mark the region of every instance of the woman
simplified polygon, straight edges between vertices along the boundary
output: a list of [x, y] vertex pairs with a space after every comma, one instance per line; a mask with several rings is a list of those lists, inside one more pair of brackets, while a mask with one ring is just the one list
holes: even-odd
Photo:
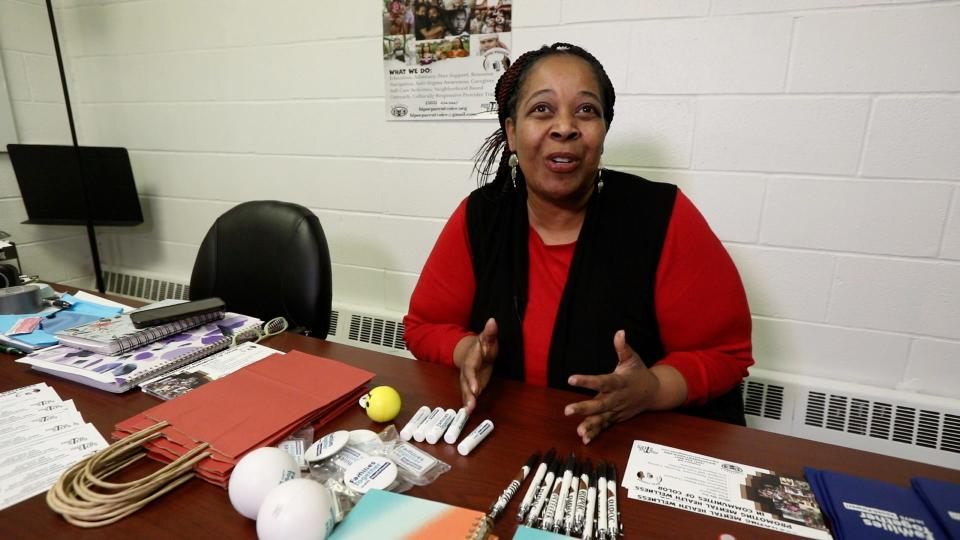
[[567, 405], [563, 414], [584, 416], [576, 431], [586, 445], [611, 423], [626, 420], [643, 411], [680, 408], [693, 414], [743, 424], [742, 402], [737, 387], [751, 365], [750, 316], [741, 281], [728, 254], [693, 205], [675, 187], [599, 167], [605, 138], [613, 117], [614, 89], [600, 62], [580, 47], [560, 43], [521, 55], [501, 77], [495, 89], [500, 127], [478, 152], [478, 170], [489, 170], [497, 155], [503, 152], [494, 178], [463, 201], [444, 228], [419, 278], [405, 322], [407, 344], [417, 358], [451, 364], [460, 369], [460, 386], [465, 406], [470, 411], [493, 374], [537, 384], [595, 393], [594, 398]]

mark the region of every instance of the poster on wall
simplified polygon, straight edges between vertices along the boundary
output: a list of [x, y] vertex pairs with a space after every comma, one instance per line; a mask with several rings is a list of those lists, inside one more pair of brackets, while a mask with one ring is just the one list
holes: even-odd
[[385, 91], [385, 113], [388, 120], [496, 119], [496, 104], [493, 97], [496, 83], [502, 73], [510, 65], [513, 0], [383, 0], [383, 48]]

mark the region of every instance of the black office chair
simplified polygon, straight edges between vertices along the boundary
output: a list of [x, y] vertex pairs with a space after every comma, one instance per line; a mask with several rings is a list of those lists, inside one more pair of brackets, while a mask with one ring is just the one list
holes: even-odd
[[225, 213], [214, 222], [201, 244], [191, 276], [190, 297], [194, 299], [217, 296], [225, 301], [228, 310], [261, 318], [265, 321], [280, 316], [286, 317], [291, 329], [325, 340], [329, 332], [332, 296], [331, 264], [328, 246], [319, 220], [309, 209], [296, 204], [277, 201], [252, 201], [240, 204]]

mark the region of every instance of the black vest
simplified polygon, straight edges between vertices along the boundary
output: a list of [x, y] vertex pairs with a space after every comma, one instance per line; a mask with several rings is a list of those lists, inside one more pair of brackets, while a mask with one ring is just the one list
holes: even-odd
[[[563, 291], [549, 349], [547, 382], [551, 387], [589, 393], [565, 383], [570, 374], [606, 374], [612, 372], [618, 362], [612, 339], [616, 330], [625, 329], [627, 341], [649, 367], [665, 356], [655, 309], [654, 298], [656, 274], [677, 191], [674, 185], [653, 182], [618, 171], [604, 170], [604, 188], [591, 196]], [[517, 380], [524, 380], [522, 323], [527, 301], [529, 223], [525, 188], [503, 190], [499, 181], [472, 192], [467, 202], [467, 221], [476, 286], [469, 330], [480, 333], [488, 317], [497, 319], [499, 335], [499, 356], [493, 370], [496, 375]], [[738, 388], [702, 406], [681, 409], [692, 414], [744, 425], [743, 406]]]

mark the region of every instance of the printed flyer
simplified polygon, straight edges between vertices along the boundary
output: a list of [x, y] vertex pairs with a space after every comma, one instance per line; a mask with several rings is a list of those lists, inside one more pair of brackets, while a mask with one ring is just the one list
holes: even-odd
[[513, 0], [383, 0], [383, 49], [386, 119], [391, 120], [496, 119], [496, 103], [493, 97], [496, 83], [503, 71], [510, 66]]
[[774, 472], [643, 441], [634, 441], [622, 483], [631, 499], [645, 501], [810, 538], [827, 540], [832, 539], [810, 485], [805, 480], [781, 476]]

